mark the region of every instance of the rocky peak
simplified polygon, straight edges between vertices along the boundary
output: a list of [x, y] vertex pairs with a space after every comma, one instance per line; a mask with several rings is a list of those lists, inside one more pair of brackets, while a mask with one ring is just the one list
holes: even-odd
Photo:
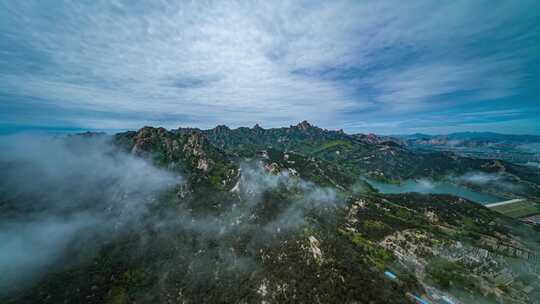
[[168, 132], [167, 130], [161, 127], [157, 128], [146, 126], [137, 131], [133, 139], [133, 146], [131, 150], [132, 154], [140, 154], [144, 151], [151, 149], [153, 145], [158, 142], [162, 142], [165, 146], [170, 146], [170, 140], [167, 138]]
[[85, 131], [87, 132], [77, 133], [73, 135], [67, 135], [69, 136], [73, 136], [90, 137], [97, 137], [106, 135], [106, 133], [105, 132], [101, 132]]
[[195, 156], [202, 156], [205, 154], [204, 149], [205, 146], [210, 145], [207, 138], [202, 133], [198, 132], [194, 132], [189, 135], [189, 136], [186, 143], [183, 148], [184, 152], [190, 153], [191, 154]]
[[255, 133], [259, 134], [264, 132], [266, 130], [264, 129], [263, 129], [258, 123], [254, 125], [252, 129]]
[[374, 142], [378, 142], [379, 141], [379, 137], [376, 135], [372, 133], [370, 133], [366, 135], [366, 138], [370, 141]]
[[145, 126], [137, 131], [134, 140], [140, 139], [151, 138], [151, 137], [155, 138], [160, 137], [164, 137], [167, 135], [168, 131], [164, 128], [162, 127], [156, 128], [148, 126]]
[[212, 168], [215, 162], [211, 159], [212, 151], [212, 145], [204, 134], [199, 130], [194, 129], [189, 131], [183, 130], [180, 132], [170, 132], [163, 128], [144, 127], [137, 131], [133, 138], [133, 144], [131, 152], [136, 155], [161, 155], [157, 158], [169, 163], [180, 162], [187, 164], [192, 167], [208, 173]]
[[[143, 150], [151, 150], [156, 147], [161, 146], [164, 151], [169, 154], [173, 152], [173, 146], [178, 147], [180, 143], [177, 136], [163, 128], [155, 128], [146, 126], [138, 130], [133, 138], [133, 147], [132, 152], [135, 154]], [[186, 142], [183, 148], [184, 151], [197, 151], [192, 154], [199, 155], [203, 154], [203, 146], [208, 143], [206, 138], [200, 131], [193, 131], [180, 136], [186, 138]]]
[[313, 127], [310, 123], [305, 120], [300, 123], [296, 125], [297, 128], [303, 131], [305, 131]]
[[371, 133], [367, 134], [357, 134], [353, 135], [353, 139], [354, 137], [355, 139], [368, 144], [378, 144], [384, 141], [382, 140], [384, 139], [374, 134]]
[[230, 130], [230, 128], [228, 126], [224, 125], [218, 125], [212, 130], [217, 133], [222, 133]]

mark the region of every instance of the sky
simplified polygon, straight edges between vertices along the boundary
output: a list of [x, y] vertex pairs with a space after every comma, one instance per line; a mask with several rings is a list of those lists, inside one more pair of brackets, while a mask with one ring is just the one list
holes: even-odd
[[405, 134], [418, 132], [436, 134], [466, 131], [487, 131], [522, 134], [540, 134], [540, 1], [534, 1], [274, 1], [120, 1], [0, 0], [0, 134], [21, 131], [71, 131], [96, 130], [115, 131], [138, 128], [147, 125], [175, 128], [182, 126], [209, 128], [222, 123], [232, 127], [260, 125], [265, 128], [287, 126], [306, 120], [323, 128], [344, 130], [349, 133]]

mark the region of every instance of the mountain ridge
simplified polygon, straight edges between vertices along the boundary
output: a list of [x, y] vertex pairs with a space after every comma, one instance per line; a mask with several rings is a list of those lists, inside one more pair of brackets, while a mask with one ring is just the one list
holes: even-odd
[[[476, 300], [512, 302], [517, 295], [528, 301], [537, 295], [523, 296], [518, 286], [499, 292], [496, 280], [482, 276], [484, 261], [494, 273], [508, 271], [520, 274], [506, 259], [517, 259], [529, 269], [534, 262], [536, 246], [533, 228], [463, 198], [447, 195], [405, 193], [392, 195], [380, 193], [366, 182], [365, 178], [397, 183], [409, 179], [447, 180], [468, 173], [480, 172], [489, 179], [478, 187], [478, 177], [460, 180], [484, 191], [503, 191], [504, 195], [538, 197], [538, 172], [502, 161], [473, 159], [446, 152], [419, 153], [386, 138], [325, 130], [304, 122], [288, 127], [265, 130], [259, 126], [231, 129], [222, 125], [206, 130], [183, 128], [169, 130], [149, 126], [111, 136], [87, 133], [53, 140], [52, 145], [62, 144], [60, 153], [71, 167], [79, 161], [85, 161], [83, 176], [90, 173], [94, 158], [105, 162], [105, 179], [89, 184], [85, 181], [73, 184], [71, 173], [56, 186], [63, 189], [62, 200], [85, 190], [87, 204], [68, 208], [84, 214], [102, 214], [103, 222], [114, 221], [102, 232], [97, 225], [82, 232], [78, 239], [91, 240], [82, 246], [76, 239], [67, 243], [65, 255], [55, 260], [33, 284], [5, 296], [5, 303], [44, 303], [73, 302], [117, 304], [135, 303], [238, 303], [249, 302], [272, 303], [414, 303], [414, 295], [434, 302], [444, 296], [458, 303]], [[19, 218], [31, 217], [48, 212], [58, 217], [57, 210], [20, 208], [57, 199], [52, 189], [30, 188], [23, 195], [10, 191], [9, 177], [18, 175], [22, 164], [0, 162], [5, 176], [0, 182], [0, 209]], [[166, 188], [138, 199], [139, 194], [157, 173], [181, 177]], [[117, 202], [125, 197], [142, 202], [139, 213], [133, 213]], [[116, 172], [117, 162], [125, 158], [136, 164], [132, 170]], [[469, 252], [482, 252], [482, 263], [464, 264], [474, 255]], [[92, 154], [104, 147], [105, 151], [98, 159]], [[43, 162], [48, 163], [47, 154], [41, 154]], [[519, 187], [501, 187], [505, 182]], [[125, 220], [117, 221], [121, 214], [127, 214]], [[535, 285], [526, 278], [515, 279]], [[107, 175], [109, 169], [116, 173], [112, 176]], [[93, 147], [99, 141], [103, 147]]]
[[[540, 189], [534, 184], [540, 180], [538, 172], [532, 169], [497, 160], [466, 157], [449, 151], [433, 151], [419, 153], [398, 141], [370, 134], [347, 134], [340, 130], [327, 130], [312, 125], [306, 121], [287, 127], [265, 129], [257, 125], [251, 128], [243, 127], [232, 129], [221, 124], [214, 128], [203, 130], [196, 128], [180, 128], [167, 130], [163, 128], [143, 127], [138, 132], [131, 131], [118, 134], [114, 136], [121, 142], [123, 137], [131, 138], [142, 132], [151, 131], [163, 135], [161, 147], [170, 147], [174, 137], [183, 138], [197, 136], [216, 156], [221, 155], [219, 170], [229, 170], [225, 163], [235, 158], [252, 157], [264, 150], [273, 149], [302, 156], [308, 159], [317, 159], [337, 165], [343, 172], [388, 182], [400, 182], [407, 179], [415, 178], [444, 179], [450, 176], [459, 176], [472, 171], [485, 172], [491, 174], [502, 174], [509, 180], [523, 185], [527, 190], [517, 194], [531, 193], [535, 196], [540, 196]], [[211, 167], [207, 160], [196, 157], [199, 164], [192, 163], [191, 166]], [[221, 172], [219, 176], [213, 176], [214, 184], [218, 183], [216, 179], [223, 178], [225, 173]], [[159, 157], [171, 160], [167, 152]], [[501, 189], [489, 188], [483, 190], [498, 192]], [[230, 173], [228, 181], [234, 173]], [[134, 149], [136, 145], [129, 148]]]

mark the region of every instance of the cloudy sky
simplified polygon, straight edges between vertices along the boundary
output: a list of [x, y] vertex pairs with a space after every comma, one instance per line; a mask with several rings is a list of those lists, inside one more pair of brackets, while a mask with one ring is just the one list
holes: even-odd
[[114, 130], [135, 129], [147, 124], [175, 128], [179, 126], [213, 127], [218, 123], [233, 127], [259, 124], [265, 127], [287, 126], [305, 119], [324, 128], [341, 128], [348, 132], [369, 132], [397, 134], [418, 132], [443, 133], [458, 131], [487, 131], [540, 134], [540, 1], [306, 1], [59, 1], [22, 1], [0, 0], [0, 132], [23, 130]]

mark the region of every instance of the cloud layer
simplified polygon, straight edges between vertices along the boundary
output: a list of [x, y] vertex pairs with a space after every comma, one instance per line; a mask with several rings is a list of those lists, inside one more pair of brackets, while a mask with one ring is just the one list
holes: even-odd
[[539, 110], [535, 98], [538, 69], [534, 62], [539, 46], [538, 5], [531, 1], [501, 3], [460, 1], [440, 3], [417, 1], [413, 3], [356, 1], [314, 2], [285, 1], [277, 3], [258, 1], [153, 1], [149, 3], [134, 3], [130, 1], [97, 1], [90, 3], [33, 1], [21, 2], [1, 1], [0, 63], [4, 67], [0, 73], [0, 99], [6, 110], [0, 117], [8, 124], [115, 129], [134, 128], [146, 123], [174, 127], [183, 124], [205, 127], [223, 123], [235, 126], [258, 123], [268, 126], [278, 126], [306, 119], [326, 127], [343, 127], [352, 131], [381, 126], [388, 128], [397, 118], [413, 120], [435, 111], [447, 110], [466, 105], [475, 113], [471, 123], [478, 123], [477, 118], [490, 119], [498, 123], [511, 121], [506, 117], [493, 112], [487, 117], [480, 114], [487, 109], [511, 110], [517, 99], [522, 113], [519, 119], [526, 119], [529, 109]]

